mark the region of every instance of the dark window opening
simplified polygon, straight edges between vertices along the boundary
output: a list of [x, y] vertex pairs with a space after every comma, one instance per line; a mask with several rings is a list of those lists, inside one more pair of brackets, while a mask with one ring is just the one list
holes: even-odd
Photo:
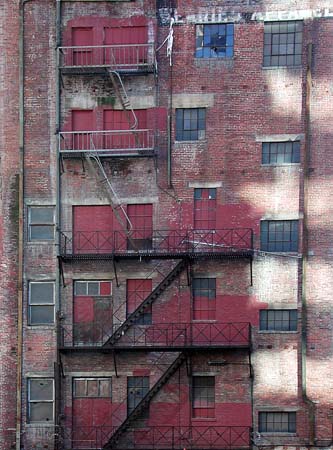
[[297, 310], [260, 310], [260, 330], [269, 331], [297, 331]]
[[29, 325], [35, 325], [54, 324], [54, 282], [29, 282]]
[[192, 381], [192, 413], [193, 417], [210, 418], [215, 417], [215, 376], [193, 376]]
[[[149, 391], [149, 376], [133, 376], [127, 378], [127, 414], [129, 415], [141, 401]], [[139, 419], [149, 418], [149, 407], [141, 413]]]
[[38, 378], [34, 379], [28, 379], [28, 420], [30, 423], [41, 422], [48, 422], [52, 423], [54, 420], [54, 384], [53, 379]]
[[196, 52], [195, 56], [198, 58], [233, 58], [234, 36], [234, 24], [207, 24], [205, 25], [197, 25], [196, 30]]
[[200, 140], [205, 138], [205, 134], [206, 108], [191, 108], [189, 109], [176, 109], [176, 140], [181, 141]]
[[265, 432], [280, 433], [278, 432], [295, 433], [296, 431], [296, 412], [259, 412], [259, 432]]
[[29, 241], [48, 241], [54, 239], [54, 207], [30, 207], [28, 216], [29, 220]]
[[271, 252], [297, 252], [298, 248], [298, 220], [276, 220], [274, 221], [261, 221], [261, 250]]
[[265, 67], [274, 66], [296, 66], [301, 64], [302, 56], [302, 42], [303, 22], [299, 21], [285, 21], [283, 22], [266, 22], [264, 25], [264, 55], [263, 64]]
[[300, 144], [299, 140], [294, 142], [266, 142], [262, 144], [262, 164], [281, 164], [300, 163]]
[[216, 304], [216, 278], [194, 278], [192, 283], [193, 295], [193, 320], [215, 320]]
[[195, 188], [194, 191], [194, 226], [195, 230], [212, 230], [216, 229], [216, 188]]

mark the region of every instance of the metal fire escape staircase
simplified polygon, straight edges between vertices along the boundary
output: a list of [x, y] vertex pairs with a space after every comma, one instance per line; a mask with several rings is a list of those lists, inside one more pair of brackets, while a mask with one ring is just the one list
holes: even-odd
[[186, 359], [186, 355], [184, 353], [180, 353], [174, 361], [163, 374], [160, 378], [155, 384], [142, 399], [129, 415], [127, 417], [122, 424], [118, 427], [109, 440], [103, 447], [103, 450], [110, 450], [116, 448], [117, 443], [120, 439], [123, 433], [129, 428], [133, 421], [139, 418], [140, 414], [149, 406], [150, 402], [153, 398], [168, 381], [172, 376], [180, 367]]
[[187, 260], [181, 260], [168, 274], [148, 296], [127, 318], [120, 326], [110, 337], [105, 343], [102, 347], [106, 347], [114, 345], [125, 333], [136, 321], [144, 312], [166, 289], [181, 272], [186, 268], [188, 263]]

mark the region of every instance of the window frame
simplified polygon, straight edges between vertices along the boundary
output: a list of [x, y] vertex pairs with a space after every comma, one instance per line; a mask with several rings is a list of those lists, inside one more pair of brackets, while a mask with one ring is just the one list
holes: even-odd
[[[127, 379], [126, 404], [127, 402], [127, 415], [129, 416], [136, 407], [150, 390], [150, 377], [148, 376], [128, 376]], [[129, 402], [129, 390], [132, 389], [141, 389], [142, 391], [140, 394], [140, 400], [132, 407], [130, 407]], [[134, 382], [135, 380], [136, 378], [136, 380], [141, 379], [141, 386], [129, 386], [129, 382], [130, 380]], [[147, 409], [143, 411], [140, 415], [140, 417], [145, 419], [149, 417], [149, 406]], [[146, 381], [147, 386], [144, 386], [144, 385]], [[146, 392], [143, 391], [146, 390]]]
[[[103, 398], [112, 399], [112, 377], [73, 377], [72, 384], [73, 393], [72, 396], [74, 398]], [[77, 380], [84, 381], [85, 383], [85, 389], [86, 395], [76, 395], [76, 382]], [[88, 385], [89, 381], [97, 381], [97, 388], [98, 392], [97, 395], [89, 395], [88, 390]], [[110, 384], [110, 395], [100, 395], [101, 391], [101, 382], [104, 381], [108, 381]]]
[[[298, 243], [299, 239], [299, 234], [298, 230], [299, 226], [299, 219], [282, 220], [260, 220], [260, 250], [265, 252], [286, 253], [297, 253], [299, 245]], [[277, 225], [282, 224], [283, 226], [283, 231], [278, 231], [275, 226], [275, 230], [270, 230], [270, 225], [273, 229], [273, 224]], [[285, 226], [287, 223], [290, 224], [290, 230], [285, 230]], [[276, 236], [280, 236], [279, 235], [283, 236], [283, 240], [277, 240]], [[289, 234], [289, 240], [285, 239], [286, 234]], [[283, 248], [279, 250], [278, 246], [282, 246]], [[276, 237], [273, 239], [274, 235]]]
[[[196, 24], [196, 41], [195, 58], [200, 59], [212, 59], [229, 60], [234, 57], [234, 45], [235, 27], [233, 22], [219, 22], [213, 23]], [[224, 44], [219, 46], [212, 44], [212, 38], [217, 35], [218, 37], [225, 36], [225, 40]], [[217, 29], [214, 35], [212, 32], [213, 29]], [[210, 38], [209, 43], [204, 42]], [[221, 51], [215, 51], [218, 47]], [[224, 27], [224, 33], [221, 32]]]
[[[205, 231], [212, 230], [216, 230], [217, 201], [217, 188], [194, 188], [194, 215], [193, 222], [194, 230], [198, 231], [200, 230]], [[199, 225], [200, 222], [206, 222], [208, 226], [200, 227]], [[203, 191], [208, 191], [208, 197], [203, 196]]]
[[[55, 281], [53, 280], [38, 281], [30, 280], [28, 284], [28, 325], [31, 326], [50, 326], [54, 325], [55, 321]], [[37, 284], [51, 284], [53, 288], [52, 296], [53, 298], [53, 302], [51, 303], [32, 303], [31, 300], [32, 299], [31, 290], [32, 285], [36, 285]], [[53, 308], [53, 321], [51, 322], [47, 322], [33, 323], [32, 320], [32, 309], [35, 307], [42, 307], [45, 306], [52, 306]]]
[[[261, 161], [262, 165], [266, 166], [287, 165], [292, 165], [300, 163], [300, 140], [294, 141], [278, 141], [262, 142], [262, 157]], [[277, 152], [272, 152], [272, 147], [276, 145], [277, 147]], [[290, 155], [291, 161], [285, 161], [287, 155]], [[291, 152], [286, 151], [289, 144], [291, 145]], [[282, 146], [284, 146], [284, 150], [279, 153], [279, 146], [282, 151]], [[281, 154], [284, 161], [278, 161], [279, 158], [281, 158]], [[275, 155], [277, 161], [272, 161]], [[264, 150], [268, 147], [268, 151]], [[267, 161], [264, 160], [267, 159]]]
[[[259, 331], [262, 332], [297, 332], [298, 322], [298, 313], [297, 309], [264, 309], [259, 311]], [[276, 315], [273, 313], [282, 313], [282, 318], [279, 320], [274, 317], [271, 319], [269, 319], [269, 314]], [[278, 328], [276, 324], [280, 323], [278, 322], [284, 323], [288, 323], [288, 328], [284, 328], [282, 327]], [[284, 320], [283, 317], [284, 313], [288, 313], [288, 320]], [[273, 328], [269, 327], [269, 323], [273, 323]]]
[[[302, 20], [289, 20], [287, 21], [268, 21], [264, 22], [264, 29], [263, 60], [263, 68], [294, 67], [302, 67], [303, 39], [303, 30], [304, 28]], [[288, 45], [293, 46], [293, 53], [288, 53], [287, 49]], [[279, 52], [285, 45], [285, 53]], [[293, 63], [288, 63], [288, 57], [293, 60]], [[281, 36], [287, 36], [282, 40], [287, 42], [281, 42]], [[273, 47], [275, 46], [274, 51], [278, 50], [278, 53], [273, 53]], [[278, 32], [272, 30], [278, 26]], [[284, 57], [286, 61], [280, 63], [280, 57], [282, 61]], [[294, 24], [294, 30], [289, 30], [291, 29]], [[299, 50], [296, 51], [296, 45]], [[294, 38], [290, 38], [291, 34]], [[269, 48], [271, 52], [267, 52]], [[299, 31], [299, 24], [301, 29]], [[277, 61], [273, 58], [277, 58]]]
[[[208, 375], [192, 375], [192, 409], [192, 419], [210, 419], [215, 418], [216, 394], [216, 380], [214, 375], [206, 374]], [[196, 385], [196, 380], [198, 383], [199, 379], [213, 380], [212, 385], [202, 383]], [[201, 405], [196, 406], [197, 401]], [[206, 395], [202, 395], [202, 393], [206, 393]], [[201, 404], [203, 401], [203, 405]]]
[[[192, 286], [193, 308], [193, 321], [200, 321], [215, 320], [216, 310], [216, 277], [202, 277], [196, 276], [193, 277]], [[211, 307], [207, 309], [199, 309], [195, 307], [197, 302], [203, 303], [198, 299], [201, 298], [205, 299]], [[203, 281], [208, 281], [208, 285], [207, 288], [201, 288], [199, 284]], [[203, 314], [204, 311], [208, 316], [204, 318], [196, 318], [196, 314]], [[207, 291], [208, 295], [197, 295], [202, 291]], [[194, 286], [198, 281], [199, 287]], [[210, 305], [210, 303], [211, 302], [214, 304]], [[212, 284], [215, 286], [210, 286]]]
[[[54, 378], [50, 377], [31, 377], [27, 379], [27, 423], [38, 424], [36, 423], [49, 424], [54, 424], [55, 416], [55, 382]], [[51, 381], [52, 383], [52, 400], [31, 400], [31, 382], [34, 381], [42, 381], [40, 380]], [[31, 404], [36, 404], [38, 403], [52, 403], [52, 420], [45, 420], [35, 421], [31, 420]]]
[[[206, 125], [207, 107], [192, 107], [190, 108], [176, 108], [175, 113], [175, 140], [178, 142], [185, 142], [202, 141], [206, 139]], [[189, 128], [187, 127], [185, 128], [186, 123], [185, 120], [189, 124]], [[195, 116], [193, 119], [192, 114], [195, 111], [196, 118]], [[189, 117], [184, 117], [185, 115], [189, 114]]]
[[[275, 434], [279, 433], [288, 434], [295, 434], [297, 429], [297, 417], [295, 411], [259, 411], [258, 416], [258, 429], [259, 433]], [[271, 423], [273, 428], [279, 423], [281, 426], [285, 423], [288, 429], [278, 429], [276, 430], [268, 429], [268, 423]], [[281, 415], [281, 421], [274, 423], [274, 416]], [[269, 416], [267, 415], [271, 415], [273, 421], [271, 422], [267, 420]], [[287, 421], [283, 421], [283, 416], [287, 417]]]
[[[28, 241], [31, 242], [51, 242], [55, 240], [55, 207], [51, 205], [52, 206], [46, 205], [48, 206], [38, 205], [39, 206], [32, 205], [28, 207]], [[33, 209], [47, 209], [51, 210], [52, 208], [52, 222], [44, 221], [39, 221], [33, 222], [32, 219], [32, 213]], [[52, 237], [48, 238], [38, 239], [32, 237], [32, 229], [35, 227], [52, 227], [53, 232], [52, 233]]]
[[[107, 297], [112, 296], [112, 280], [72, 280], [74, 281], [73, 290], [73, 295], [77, 297], [83, 296], [84, 297]], [[110, 283], [110, 294], [102, 294], [101, 291], [101, 284], [103, 283]], [[85, 294], [79, 293], [78, 294], [76, 290], [77, 284], [86, 284], [86, 292]], [[97, 294], [93, 293], [89, 293], [89, 284], [95, 284], [98, 283], [98, 292]]]

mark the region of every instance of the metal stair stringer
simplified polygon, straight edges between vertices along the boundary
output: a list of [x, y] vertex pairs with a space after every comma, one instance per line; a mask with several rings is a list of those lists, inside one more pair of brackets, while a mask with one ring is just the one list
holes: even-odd
[[[138, 120], [126, 92], [125, 87], [119, 73], [116, 71], [109, 69], [109, 74], [113, 89], [113, 90], [123, 109], [126, 112], [130, 127], [131, 130], [135, 130], [138, 124]], [[131, 119], [135, 120], [131, 125]], [[118, 83], [121, 87], [119, 89]]]
[[166, 371], [155, 384], [141, 400], [138, 404], [119, 427], [116, 430], [110, 438], [108, 442], [102, 447], [102, 450], [109, 450], [114, 449], [121, 436], [128, 428], [133, 421], [137, 419], [144, 409], [148, 407], [150, 402], [152, 399], [168, 381], [177, 370], [183, 363], [186, 359], [186, 355], [182, 351], [177, 357], [174, 361], [168, 368]]
[[114, 345], [144, 312], [146, 308], [152, 304], [159, 296], [186, 267], [188, 263], [187, 259], [182, 259], [171, 271], [146, 298], [127, 318], [120, 326], [108, 339], [103, 345], [103, 347]]

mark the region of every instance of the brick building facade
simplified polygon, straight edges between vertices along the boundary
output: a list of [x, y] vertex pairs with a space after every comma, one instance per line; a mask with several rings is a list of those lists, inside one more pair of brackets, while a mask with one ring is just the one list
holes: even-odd
[[332, 280], [331, 210], [333, 163], [331, 154], [333, 7], [330, 0], [22, 0], [0, 4], [0, 55], [1, 181], [1, 286], [0, 449], [122, 449], [170, 449], [329, 448], [333, 446], [332, 311], [330, 303]]

